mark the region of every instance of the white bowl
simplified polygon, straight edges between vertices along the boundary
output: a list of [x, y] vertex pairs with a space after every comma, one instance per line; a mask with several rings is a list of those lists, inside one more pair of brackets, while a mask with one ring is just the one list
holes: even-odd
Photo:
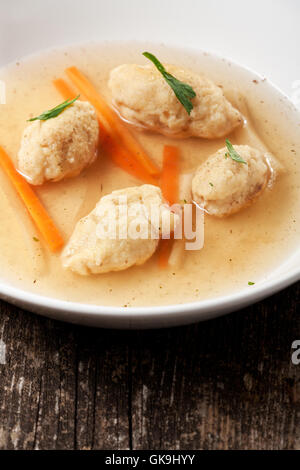
[[[190, 323], [215, 317], [244, 307], [260, 300], [284, 288], [300, 279], [300, 250], [298, 249], [272, 273], [251, 289], [247, 288], [238, 293], [203, 301], [184, 304], [159, 307], [144, 307], [128, 308], [100, 306], [68, 302], [42, 296], [21, 290], [5, 282], [0, 282], [0, 294], [1, 298], [31, 311], [56, 319], [93, 326], [116, 328], [145, 328], [164, 327]], [[66, 2], [23, 0], [21, 9], [15, 13], [10, 6], [2, 6], [2, 20], [0, 17], [0, 30], [7, 35], [2, 41], [6, 39], [9, 46], [0, 58], [0, 65], [37, 50], [35, 38], [43, 37], [43, 46], [48, 46], [75, 42], [79, 40], [96, 39], [103, 40], [103, 34], [99, 33], [94, 19], [97, 12], [108, 3], [121, 6], [125, 3], [116, 0], [109, 2], [94, 1], [72, 2], [72, 8], [65, 8], [70, 4]], [[247, 69], [235, 64], [230, 61], [230, 74], [238, 74], [244, 85], [249, 87], [249, 92], [254, 93], [253, 80], [257, 80], [262, 83], [257, 89], [257, 100], [261, 92], [266, 100], [278, 107], [288, 116], [287, 121], [296, 119], [300, 123], [300, 114], [284, 94], [268, 81], [262, 82], [262, 77]], [[72, 25], [64, 35], [60, 19], [55, 35], [55, 23], [52, 11], [58, 11], [54, 6], [55, 2], [60, 5], [60, 18], [64, 18], [64, 12], [68, 17], [68, 24]], [[194, 52], [190, 47], [189, 54], [194, 55], [195, 59], [203, 62], [203, 67], [209, 68], [215, 60], [213, 55], [206, 55], [196, 50], [197, 44], [194, 40]], [[18, 35], [10, 36], [9, 22], [15, 31], [13, 14], [21, 16], [17, 26]], [[152, 18], [152, 32], [155, 28], [155, 11], [145, 11], [144, 21], [148, 21]], [[160, 23], [159, 30], [155, 30], [155, 38], [163, 40], [164, 25]], [[85, 5], [85, 22], [81, 22], [80, 5]], [[35, 5], [36, 9], [27, 14], [29, 4]], [[132, 33], [128, 31], [127, 36], [122, 29], [125, 39], [132, 39]], [[138, 9], [138, 2], [129, 0], [130, 5], [135, 4]], [[104, 8], [104, 18], [111, 11]], [[119, 32], [114, 37], [110, 34], [109, 38], [119, 39]], [[220, 71], [226, 75], [225, 68], [220, 66]], [[47, 17], [49, 21], [49, 28], [44, 22]], [[203, 5], [201, 1], [202, 9], [198, 13], [203, 15]], [[80, 30], [80, 34], [76, 34], [76, 26]], [[177, 2], [172, 0], [173, 9]], [[36, 31], [35, 35], [30, 34], [32, 30]], [[188, 32], [187, 24], [183, 29]], [[228, 70], [229, 61], [225, 61]], [[146, 0], [143, 4], [151, 4]], [[124, 16], [121, 20], [126, 22]], [[152, 37], [149, 32], [148, 39]], [[126, 15], [124, 8], [122, 13]], [[17, 39], [25, 37], [21, 41]], [[102, 25], [104, 20], [102, 15]]]

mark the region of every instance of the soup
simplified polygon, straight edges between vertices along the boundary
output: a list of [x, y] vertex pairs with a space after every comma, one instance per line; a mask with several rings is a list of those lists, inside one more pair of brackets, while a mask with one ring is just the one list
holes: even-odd
[[[6, 105], [0, 105], [0, 142], [17, 166], [17, 156], [23, 131], [29, 118], [38, 115], [62, 102], [61, 96], [52, 84], [53, 79], [63, 77], [65, 68], [75, 65], [92, 81], [108, 103], [112, 101], [108, 80], [110, 71], [121, 64], [145, 64], [146, 59], [140, 54], [147, 48], [167, 64], [174, 64], [208, 76], [222, 89], [230, 102], [242, 113], [245, 123], [228, 135], [234, 146], [247, 145], [272, 154], [279, 170], [276, 178], [249, 207], [223, 218], [205, 215], [205, 240], [202, 250], [185, 251], [181, 266], [161, 268], [158, 263], [159, 249], [144, 263], [125, 270], [83, 276], [63, 268], [60, 253], [51, 254], [4, 172], [0, 170], [0, 251], [1, 279], [15, 286], [38, 294], [70, 301], [99, 305], [109, 305], [130, 307], [187, 303], [233, 293], [246, 288], [251, 289], [269, 277], [274, 269], [288, 257], [299, 244], [300, 225], [299, 216], [300, 189], [299, 136], [299, 124], [282, 110], [279, 96], [277, 102], [270, 101], [267, 82], [254, 79], [250, 74], [220, 59], [201, 53], [189, 53], [182, 50], [134, 43], [104, 43], [54, 50], [12, 64], [1, 70], [0, 77], [6, 84]], [[78, 221], [90, 213], [101, 197], [119, 189], [142, 185], [141, 181], [121, 169], [100, 149], [98, 159], [75, 177], [35, 186], [34, 190], [67, 242], [70, 238]], [[225, 146], [225, 137], [207, 139], [194, 137], [176, 138], [139, 127], [129, 126], [131, 131], [155, 164], [161, 169], [164, 145], [177, 146], [180, 156], [180, 173], [191, 174], [213, 154]]]

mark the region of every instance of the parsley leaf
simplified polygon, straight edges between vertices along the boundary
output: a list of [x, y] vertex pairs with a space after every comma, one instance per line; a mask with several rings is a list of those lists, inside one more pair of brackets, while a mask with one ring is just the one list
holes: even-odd
[[40, 115], [34, 118], [28, 119], [29, 122], [37, 120], [46, 120], [57, 117], [62, 111], [72, 104], [78, 99], [80, 95], [77, 96], [77, 97], [71, 100], [69, 99], [67, 100], [55, 107], [50, 110], [44, 112]]
[[255, 283], [251, 281], [250, 282], [249, 280], [248, 285], [251, 286], [255, 285]]
[[226, 144], [228, 151], [228, 153], [225, 153], [225, 158], [231, 157], [231, 159], [237, 162], [247, 164], [247, 163], [236, 151], [231, 143], [227, 138], [226, 140]]
[[164, 67], [156, 57], [152, 54], [148, 52], [144, 52], [143, 55], [153, 63], [160, 73], [161, 73], [165, 80], [172, 89], [177, 98], [181, 103], [189, 114], [190, 114], [193, 108], [193, 104], [192, 104], [191, 100], [196, 97], [196, 93], [191, 86], [185, 83], [180, 81], [173, 76], [169, 73], [168, 73]]

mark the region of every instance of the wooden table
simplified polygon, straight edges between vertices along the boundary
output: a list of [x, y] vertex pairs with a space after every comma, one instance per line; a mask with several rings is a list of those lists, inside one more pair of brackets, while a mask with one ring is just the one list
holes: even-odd
[[166, 330], [146, 331], [116, 331], [86, 328], [52, 321], [21, 310], [5, 303], [0, 302], [0, 337], [6, 346], [5, 364], [0, 364], [0, 448], [5, 449], [267, 449], [300, 449], [300, 365], [293, 365], [291, 360], [293, 340], [300, 339], [300, 322], [299, 309], [300, 283], [265, 301], [239, 312], [206, 323]]

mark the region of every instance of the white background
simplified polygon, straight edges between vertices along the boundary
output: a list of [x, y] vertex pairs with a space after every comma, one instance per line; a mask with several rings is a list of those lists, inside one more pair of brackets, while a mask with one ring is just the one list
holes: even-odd
[[58, 45], [97, 39], [144, 39], [196, 47], [221, 54], [251, 68], [270, 79], [289, 95], [292, 95], [292, 83], [300, 77], [299, 45], [300, 41], [300, 0], [112, 0], [0, 0], [0, 63], [3, 64], [44, 48]]

